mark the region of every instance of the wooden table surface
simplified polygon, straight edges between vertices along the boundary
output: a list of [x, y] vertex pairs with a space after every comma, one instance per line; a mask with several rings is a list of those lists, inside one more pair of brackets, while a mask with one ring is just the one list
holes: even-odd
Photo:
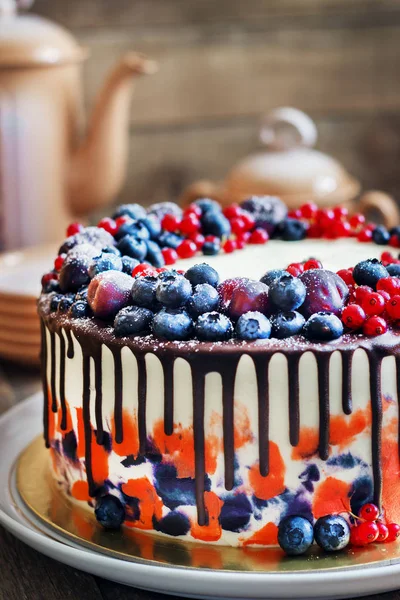
[[[24, 544], [0, 527], [0, 600], [167, 600], [174, 597], [161, 594], [142, 591], [102, 579], [64, 565], [42, 555]], [[22, 400], [40, 389], [40, 383], [37, 371], [26, 369], [0, 361], [0, 411]], [[367, 597], [371, 600], [400, 600], [400, 590]]]

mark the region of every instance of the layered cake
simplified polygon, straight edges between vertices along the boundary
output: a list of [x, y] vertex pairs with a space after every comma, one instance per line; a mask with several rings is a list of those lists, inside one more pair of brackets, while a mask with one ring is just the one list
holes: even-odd
[[62, 493], [92, 511], [106, 528], [123, 526], [192, 541], [235, 546], [277, 545], [279, 524], [300, 518], [310, 524], [332, 515], [353, 516], [371, 505], [382, 528], [400, 519], [399, 438], [400, 336], [396, 328], [400, 318], [400, 266], [394, 247], [399, 247], [400, 232], [367, 225], [361, 215], [348, 216], [344, 208], [321, 211], [310, 203], [292, 215], [277, 198], [254, 198], [223, 210], [213, 201], [201, 199], [184, 211], [169, 202], [150, 207], [148, 211], [137, 205], [124, 205], [94, 228], [72, 225], [55, 261], [54, 269], [43, 277], [39, 309], [41, 319], [44, 403], [44, 436], [51, 458], [51, 469]]

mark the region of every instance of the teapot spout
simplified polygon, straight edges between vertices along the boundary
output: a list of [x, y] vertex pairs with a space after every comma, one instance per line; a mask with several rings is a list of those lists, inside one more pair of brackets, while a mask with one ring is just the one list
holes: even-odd
[[129, 136], [129, 109], [135, 75], [152, 74], [158, 69], [156, 63], [136, 53], [129, 53], [124, 56], [111, 72], [102, 89], [95, 104], [89, 123], [86, 137], [72, 155], [69, 174], [69, 200], [72, 211], [77, 215], [82, 215], [107, 203], [117, 196], [122, 186], [125, 176], [128, 156]]

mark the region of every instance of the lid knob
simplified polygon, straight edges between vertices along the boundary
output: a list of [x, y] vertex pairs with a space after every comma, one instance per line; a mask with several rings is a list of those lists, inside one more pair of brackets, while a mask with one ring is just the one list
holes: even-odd
[[26, 10], [30, 8], [35, 0], [0, 0], [0, 17], [15, 15], [18, 9]]
[[283, 151], [300, 146], [311, 147], [315, 145], [317, 138], [317, 130], [315, 125], [311, 118], [300, 110], [289, 107], [282, 107], [272, 111], [265, 116], [262, 122], [260, 134], [260, 140], [272, 150]]

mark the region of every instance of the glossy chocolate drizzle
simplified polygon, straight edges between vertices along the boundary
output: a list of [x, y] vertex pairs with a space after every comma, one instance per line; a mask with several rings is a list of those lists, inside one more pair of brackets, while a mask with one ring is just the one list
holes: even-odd
[[[208, 518], [204, 498], [206, 476], [204, 419], [205, 407], [205, 381], [207, 373], [216, 372], [220, 374], [222, 382], [224, 467], [226, 490], [233, 490], [235, 457], [234, 438], [234, 403], [235, 375], [239, 361], [244, 354], [251, 356], [255, 367], [258, 390], [258, 414], [259, 464], [260, 474], [267, 479], [269, 471], [269, 408], [271, 400], [269, 390], [269, 367], [272, 356], [278, 352], [284, 354], [288, 364], [289, 396], [289, 436], [292, 447], [298, 446], [300, 433], [299, 394], [299, 360], [306, 351], [312, 352], [316, 360], [318, 375], [319, 419], [319, 457], [325, 461], [329, 455], [330, 419], [329, 380], [331, 355], [336, 351], [340, 352], [342, 363], [342, 405], [344, 414], [349, 415], [352, 411], [351, 385], [353, 353], [358, 348], [364, 349], [368, 356], [372, 418], [371, 436], [374, 501], [380, 506], [382, 487], [381, 435], [382, 425], [381, 370], [382, 359], [386, 356], [395, 356], [397, 375], [397, 392], [400, 400], [400, 337], [393, 334], [389, 343], [353, 336], [334, 344], [313, 344], [301, 342], [283, 345], [272, 340], [267, 344], [244, 344], [240, 342], [217, 344], [154, 342], [153, 338], [119, 339], [104, 324], [87, 320], [73, 322], [62, 316], [42, 314], [42, 353], [44, 401], [44, 434], [46, 445], [50, 445], [48, 420], [50, 393], [52, 410], [57, 411], [59, 398], [62, 415], [62, 426], [66, 427], [65, 388], [65, 357], [72, 358], [74, 354], [73, 332], [81, 347], [83, 356], [83, 417], [85, 436], [85, 462], [90, 493], [94, 497], [97, 488], [92, 471], [92, 444], [93, 428], [90, 418], [91, 373], [90, 364], [94, 361], [96, 442], [102, 445], [104, 436], [102, 409], [102, 346], [108, 347], [114, 358], [114, 443], [119, 444], [124, 441], [123, 418], [123, 377], [121, 353], [123, 347], [129, 347], [137, 360], [138, 378], [138, 419], [139, 453], [145, 456], [149, 450], [146, 427], [147, 376], [146, 353], [155, 354], [161, 362], [164, 378], [164, 429], [167, 436], [174, 432], [174, 362], [179, 357], [184, 358], [191, 367], [194, 424], [195, 482], [198, 521], [201, 526], [207, 524]], [[59, 396], [56, 389], [56, 360], [55, 333], [60, 337], [60, 377]], [[47, 381], [49, 353], [47, 347], [47, 336], [50, 340], [50, 392]]]

